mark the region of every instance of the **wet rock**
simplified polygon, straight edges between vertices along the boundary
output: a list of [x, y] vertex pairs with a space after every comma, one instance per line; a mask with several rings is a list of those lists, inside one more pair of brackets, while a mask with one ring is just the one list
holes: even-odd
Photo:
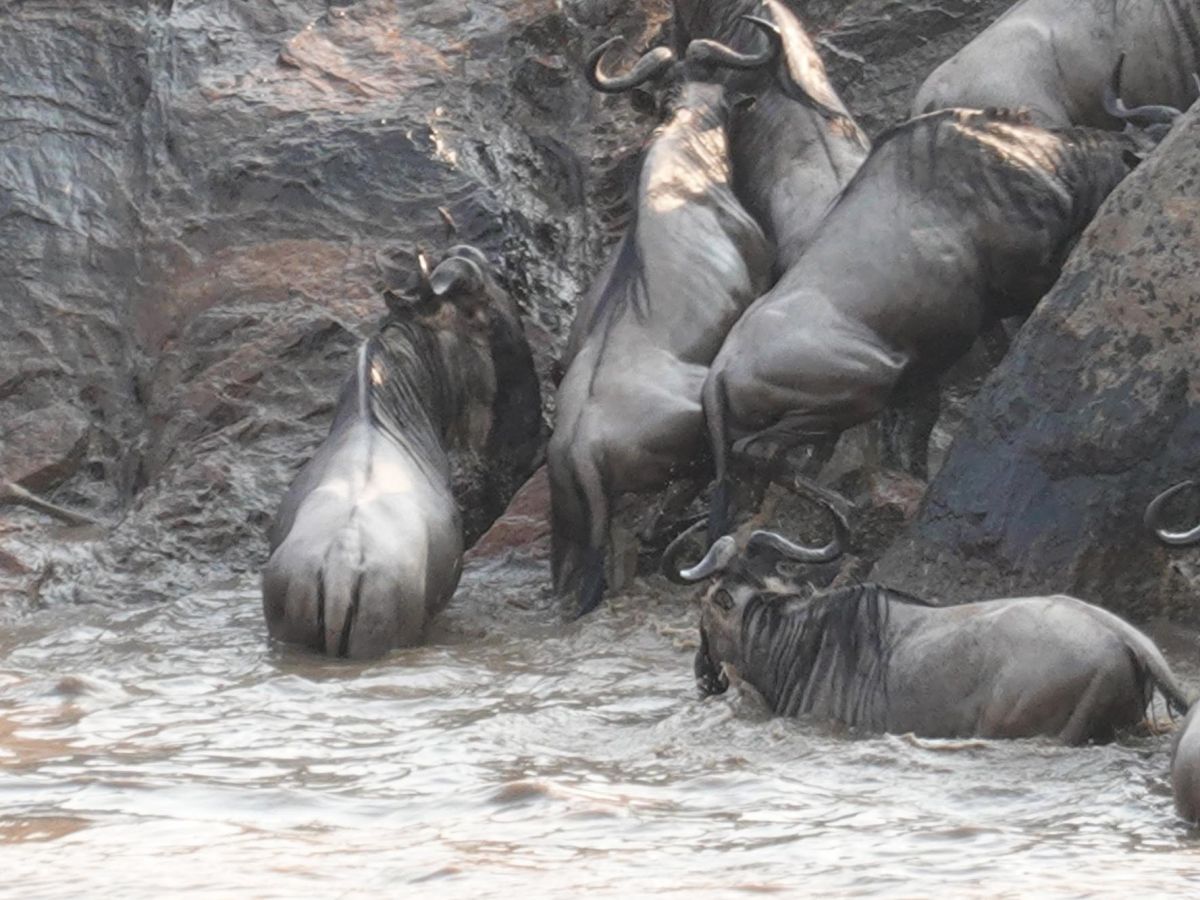
[[463, 559], [467, 562], [519, 558], [531, 560], [548, 560], [550, 552], [550, 493], [547, 472], [544, 464], [514, 495], [504, 512], [466, 553]]
[[1158, 544], [1140, 522], [1145, 505], [1158, 490], [1195, 473], [1200, 442], [1200, 383], [1192, 376], [1200, 343], [1200, 224], [1200, 110], [1192, 110], [1157, 151], [1113, 193], [1076, 248], [1057, 283], [1016, 337], [1013, 348], [978, 395], [915, 524], [875, 568], [873, 576], [901, 588], [946, 600], [1052, 591], [1073, 593], [1135, 618], [1158, 614], [1200, 620], [1199, 549], [1168, 549]]
[[83, 460], [91, 429], [91, 421], [85, 413], [72, 404], [60, 401], [45, 407], [18, 415], [0, 424], [0, 475], [34, 492], [46, 491], [75, 474]]

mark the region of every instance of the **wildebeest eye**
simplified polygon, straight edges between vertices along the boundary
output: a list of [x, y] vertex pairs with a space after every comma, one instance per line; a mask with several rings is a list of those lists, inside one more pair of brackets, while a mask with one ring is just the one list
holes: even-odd
[[726, 612], [732, 610], [734, 606], [734, 599], [730, 593], [724, 589], [720, 589], [714, 594], [713, 601], [717, 607]]

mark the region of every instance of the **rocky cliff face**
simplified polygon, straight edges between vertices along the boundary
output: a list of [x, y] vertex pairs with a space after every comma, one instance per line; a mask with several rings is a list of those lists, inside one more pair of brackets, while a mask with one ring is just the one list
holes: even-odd
[[[1146, 503], [1161, 489], [1196, 473], [1200, 449], [1200, 383], [1194, 375], [1200, 343], [1200, 117], [1199, 106], [1183, 118], [1166, 141], [1111, 196], [1083, 236], [1055, 286], [1022, 329], [1012, 349], [978, 395], [938, 477], [932, 483], [915, 524], [874, 569], [874, 578], [945, 600], [1059, 591], [1072, 593], [1134, 617], [1160, 613], [1197, 621], [1200, 551], [1160, 547], [1140, 522]], [[1177, 515], [1199, 514], [1181, 507]]]
[[[638, 147], [655, 123], [626, 99], [593, 96], [577, 73], [586, 50], [616, 31], [636, 50], [656, 39], [669, 12], [666, 0], [266, 0], [97, 0], [84, 13], [67, 0], [25, 0], [7, 5], [0, 43], [0, 299], [0, 475], [105, 518], [108, 529], [63, 530], [23, 511], [0, 509], [0, 593], [23, 607], [31, 597], [103, 599], [141, 593], [156, 597], [262, 564], [265, 526], [290, 478], [323, 435], [352, 348], [382, 313], [378, 290], [403, 275], [412, 246], [472, 240], [494, 257], [523, 309], [543, 377], [548, 378], [574, 305], [620, 228]], [[872, 131], [900, 118], [922, 76], [1002, 10], [1005, 0], [945, 0], [936, 6], [904, 0], [816, 0], [794, 5], [815, 30], [844, 97]]]

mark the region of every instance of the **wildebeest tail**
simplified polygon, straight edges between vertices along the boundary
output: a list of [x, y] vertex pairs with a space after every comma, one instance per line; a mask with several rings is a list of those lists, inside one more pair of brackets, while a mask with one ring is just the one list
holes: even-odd
[[551, 450], [548, 460], [551, 489], [552, 523], [552, 574], [556, 592], [561, 596], [578, 589], [580, 615], [590, 611], [599, 603], [605, 589], [604, 566], [604, 546], [608, 529], [608, 505], [606, 488], [598, 466], [587, 449], [577, 453], [572, 445]]
[[1192, 701], [1174, 677], [1167, 662], [1157, 647], [1147, 636], [1113, 613], [1090, 604], [1081, 603], [1083, 609], [1094, 618], [1109, 627], [1123, 640], [1138, 666], [1149, 675], [1152, 683], [1163, 695], [1172, 711], [1184, 715], [1190, 708]]
[[731, 530], [730, 489], [728, 466], [728, 460], [731, 444], [726, 421], [728, 402], [724, 381], [720, 373], [714, 372], [704, 383], [702, 401], [707, 424], [715, 471], [715, 479], [711, 495], [708, 522], [708, 540], [710, 546]]
[[318, 627], [325, 654], [343, 657], [349, 655], [351, 637], [359, 607], [363, 576], [364, 551], [359, 527], [353, 521], [340, 530], [327, 549], [318, 577]]

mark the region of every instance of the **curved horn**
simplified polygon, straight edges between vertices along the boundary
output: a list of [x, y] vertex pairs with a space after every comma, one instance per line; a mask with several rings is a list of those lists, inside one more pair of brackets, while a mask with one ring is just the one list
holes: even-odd
[[1150, 502], [1145, 511], [1143, 519], [1146, 526], [1164, 543], [1171, 546], [1184, 546], [1200, 542], [1200, 524], [1184, 532], [1176, 532], [1168, 531], [1160, 525], [1161, 511], [1163, 506], [1174, 496], [1196, 485], [1195, 481], [1187, 480], [1173, 486], [1159, 494]]
[[461, 257], [470, 259], [477, 263], [481, 270], [486, 270], [492, 266], [486, 255], [478, 248], [470, 244], [456, 244], [447, 251], [447, 257]]
[[600, 70], [600, 63], [607, 50], [623, 39], [618, 36], [607, 40], [590, 53], [585, 64], [585, 75], [592, 88], [603, 93], [618, 93], [629, 90], [661, 74], [675, 62], [674, 51], [666, 47], [657, 47], [645, 53], [625, 75], [615, 76], [604, 75]]
[[1183, 114], [1181, 110], [1165, 105], [1147, 105], [1129, 109], [1120, 96], [1122, 71], [1126, 54], [1122, 52], [1113, 71], [1109, 84], [1105, 88], [1103, 97], [1104, 109], [1112, 116], [1127, 121], [1137, 119], [1150, 124], [1170, 124]]
[[843, 554], [850, 538], [850, 529], [847, 517], [839, 505], [849, 503], [834, 492], [817, 485], [797, 474], [786, 486], [790, 490], [815, 502], [827, 510], [834, 523], [834, 535], [830, 542], [822, 547], [809, 547], [796, 544], [775, 533], [767, 531], [757, 531], [752, 534], [747, 546], [770, 546], [785, 556], [796, 561], [813, 563], [833, 561]]
[[432, 298], [433, 294], [431, 283], [431, 268], [428, 256], [422, 248], [418, 246], [415, 251], [418, 274], [418, 297], [421, 302], [426, 301]]
[[709, 644], [706, 630], [701, 628], [700, 644], [693, 662], [693, 670], [696, 683], [702, 695], [707, 696], [723, 694], [729, 688], [729, 681], [722, 667], [713, 661], [709, 652]]
[[429, 280], [430, 288], [434, 296], [441, 298], [453, 291], [459, 290], [473, 294], [481, 290], [485, 284], [480, 266], [473, 260], [460, 255], [443, 260], [432, 273]]
[[713, 543], [706, 555], [694, 567], [678, 570], [678, 576], [682, 583], [693, 583], [722, 572], [737, 555], [738, 551], [735, 539], [732, 535], [725, 535]]
[[660, 562], [660, 571], [668, 580], [675, 584], [686, 585], [694, 583], [690, 580], [683, 578], [681, 574], [682, 568], [677, 561], [689, 538], [707, 525], [707, 516], [692, 524], [671, 541], [665, 550]]
[[741, 53], [722, 43], [709, 39], [695, 39], [688, 44], [685, 57], [688, 62], [718, 65], [736, 69], [755, 69], [764, 67], [774, 61], [782, 52], [782, 36], [780, 30], [774, 23], [758, 17], [745, 15], [741, 19], [751, 23], [767, 37], [767, 49], [759, 54]]

